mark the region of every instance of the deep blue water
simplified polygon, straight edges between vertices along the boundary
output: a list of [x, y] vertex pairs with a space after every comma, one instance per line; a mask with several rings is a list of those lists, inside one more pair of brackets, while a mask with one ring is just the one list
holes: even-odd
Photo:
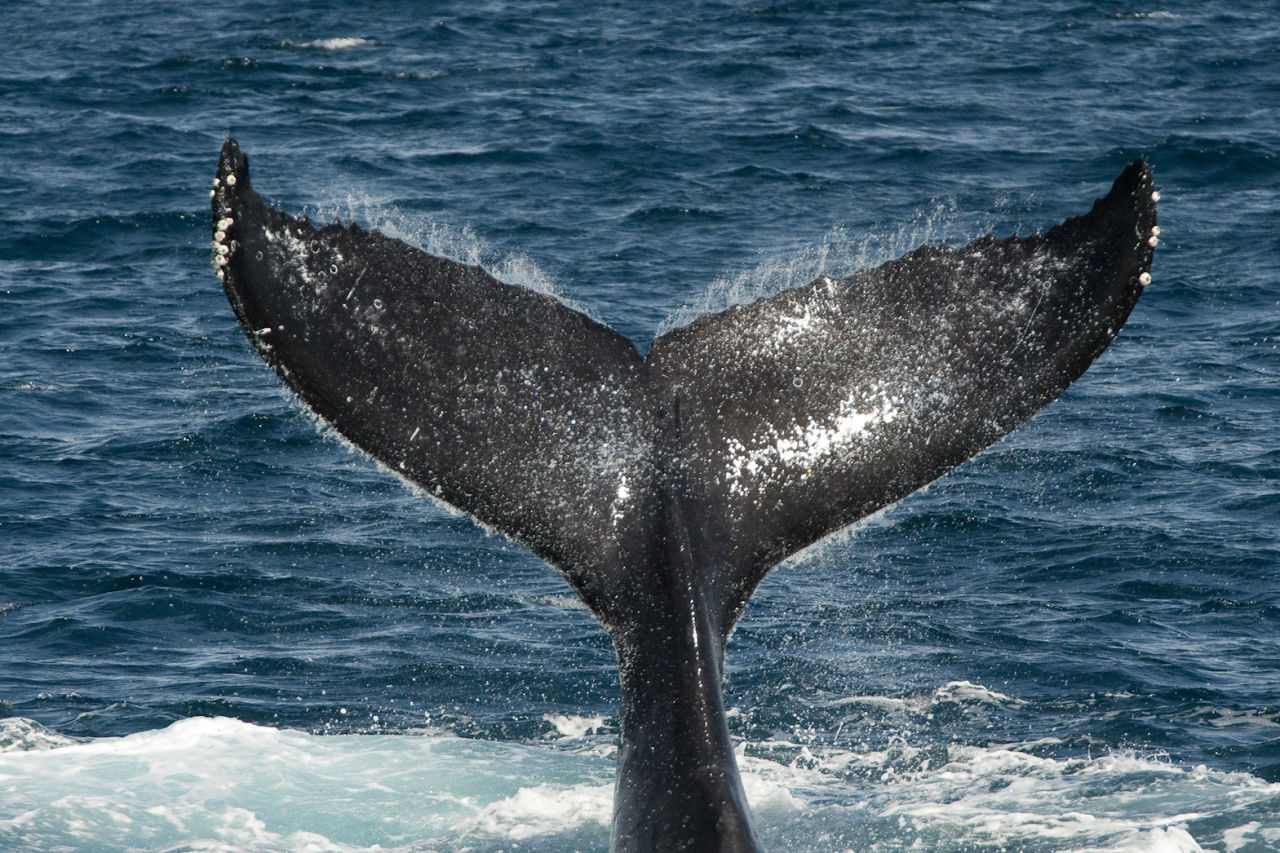
[[547, 4], [370, 2], [171, 4], [5, 4], [0, 89], [0, 850], [593, 850], [606, 846], [618, 693], [611, 645], [560, 577], [524, 550], [432, 505], [320, 429], [249, 349], [209, 264], [208, 191], [220, 142], [233, 133], [251, 156], [257, 190], [289, 210], [356, 220], [565, 298], [639, 343], [695, 313], [890, 258], [923, 243], [1038, 230], [1084, 210], [1132, 157], [1149, 158], [1163, 197], [1154, 279], [1116, 343], [1064, 397], [994, 448], [886, 513], [790, 561], [765, 581], [730, 644], [728, 698], [762, 838], [775, 850], [1280, 850], [1280, 24], [1270, 3], [967, 3]]

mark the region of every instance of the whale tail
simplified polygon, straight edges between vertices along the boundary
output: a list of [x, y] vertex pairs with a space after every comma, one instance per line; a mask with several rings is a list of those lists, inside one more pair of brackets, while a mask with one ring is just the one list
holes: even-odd
[[[724, 643], [760, 579], [785, 556], [915, 491], [1001, 437], [1060, 394], [1111, 343], [1147, 282], [1157, 231], [1152, 174], [1142, 161], [1131, 163], [1087, 213], [1031, 237], [981, 238], [963, 247], [927, 246], [876, 268], [813, 283], [691, 322], [658, 338], [644, 358], [626, 338], [546, 295], [500, 283], [481, 269], [431, 255], [356, 225], [315, 225], [267, 206], [251, 187], [246, 155], [229, 139], [222, 149], [213, 196], [214, 264], [245, 333], [263, 358], [311, 409], [394, 474], [516, 540], [559, 569], [613, 636], [620, 658], [624, 702], [614, 849], [754, 849], [718, 691]], [[673, 662], [702, 674], [690, 681], [653, 674]]]

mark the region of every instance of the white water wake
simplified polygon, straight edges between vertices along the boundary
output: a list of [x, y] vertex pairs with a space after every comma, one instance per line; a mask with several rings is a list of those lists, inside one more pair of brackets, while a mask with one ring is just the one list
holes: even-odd
[[[318, 853], [322, 851], [566, 851], [607, 849], [613, 782], [612, 736], [566, 722], [558, 739], [526, 744], [467, 739], [437, 731], [392, 735], [316, 735], [253, 725], [226, 718], [194, 718], [126, 737], [75, 741], [21, 719], [0, 720], [0, 849]], [[1183, 851], [1216, 850], [1238, 853], [1280, 849], [1280, 787], [1245, 774], [1176, 765], [1127, 753], [1065, 760], [1038, 757], [1018, 746], [900, 746], [880, 751], [817, 750], [771, 740], [740, 754], [745, 785], [766, 848], [779, 850], [884, 851], [906, 850]], [[785, 763], [758, 756], [773, 752], [787, 756]]]

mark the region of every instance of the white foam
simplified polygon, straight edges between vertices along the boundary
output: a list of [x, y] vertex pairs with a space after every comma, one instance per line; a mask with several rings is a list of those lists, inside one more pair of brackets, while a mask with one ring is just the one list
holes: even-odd
[[[607, 845], [614, 777], [612, 742], [601, 717], [547, 715], [559, 736], [527, 745], [466, 739], [438, 731], [418, 734], [316, 735], [203, 717], [127, 737], [78, 742], [47, 731], [27, 748], [0, 752], [0, 849], [246, 851], [457, 851], [532, 846], [544, 851], [602, 849]], [[743, 784], [767, 849], [894, 850], [1049, 849], [1063, 851], [1174, 851], [1274, 849], [1280, 838], [1280, 786], [1246, 774], [1191, 767], [1133, 753], [1054, 759], [1012, 747], [906, 742], [881, 750], [835, 748], [772, 739], [739, 749]], [[967, 707], [1016, 704], [1016, 699], [970, 682], [954, 682], [910, 701], [959, 701]], [[2, 721], [0, 732], [44, 732], [28, 722]], [[886, 697], [855, 697], [849, 701], [893, 706]]]
[[1136, 853], [1196, 853], [1203, 850], [1200, 844], [1183, 828], [1176, 826], [1153, 828], [1138, 839], [1132, 849]]
[[554, 714], [543, 715], [544, 720], [552, 724], [562, 738], [577, 739], [603, 731], [607, 725], [606, 718], [602, 715], [582, 716]]
[[[80, 741], [53, 732], [33, 721], [22, 718], [0, 719], [0, 753], [48, 750], [71, 745]], [[6, 606], [0, 604], [0, 613], [5, 612]]]
[[154, 731], [46, 749], [0, 753], [0, 849], [34, 849], [282, 851], [462, 850], [488, 827], [509, 838], [551, 833], [578, 820], [595, 821], [602, 838], [607, 836], [599, 804], [612, 794], [612, 762], [588, 752], [577, 754], [435, 734], [320, 736], [253, 725], [225, 718], [193, 718]]
[[462, 834], [475, 834], [520, 840], [542, 835], [554, 835], [589, 824], [607, 827], [612, 811], [613, 784], [583, 784], [566, 787], [544, 785], [522, 788], [513, 795], [481, 808], [477, 814], [455, 824], [454, 829]]
[[950, 682], [932, 691], [908, 697], [860, 696], [841, 697], [828, 703], [833, 706], [850, 705], [863, 705], [887, 711], [926, 713], [942, 704], [954, 703], [966, 706], [983, 706], [1014, 707], [1025, 703], [1021, 700], [966, 680]]
[[296, 47], [306, 49], [316, 49], [330, 51], [339, 51], [355, 49], [370, 46], [375, 43], [370, 39], [359, 37], [331, 37], [296, 43], [286, 41], [282, 44], [287, 47]]
[[[913, 838], [930, 839], [934, 849], [964, 850], [998, 843], [1008, 849], [1052, 847], [1059, 850], [1198, 851], [1202, 844], [1189, 832], [1188, 823], [1217, 815], [1272, 814], [1280, 802], [1280, 787], [1246, 775], [1217, 772], [1201, 767], [1187, 769], [1127, 752], [1090, 759], [1051, 759], [1007, 748], [950, 747], [943, 761], [920, 760], [921, 755], [936, 753], [902, 746], [886, 751], [802, 750], [792, 764], [795, 775], [790, 781], [779, 781], [777, 770], [768, 771], [773, 781], [807, 804], [804, 810], [824, 823], [848, 822], [897, 827], [895, 835], [905, 850]], [[1262, 827], [1254, 820], [1241, 828], [1242, 837], [1261, 838]], [[762, 766], [748, 762], [745, 768], [747, 780]], [[870, 780], [853, 793], [847, 780]], [[1280, 818], [1273, 818], [1266, 827], [1280, 832]], [[823, 812], [845, 812], [843, 821]], [[788, 752], [794, 753], [794, 744], [785, 743]]]
[[[1230, 829], [1224, 832], [1224, 853], [1233, 853], [1247, 849], [1280, 849], [1280, 826], [1264, 827], [1260, 821], [1251, 821], [1241, 826]], [[1252, 847], [1255, 843], [1259, 847]]]

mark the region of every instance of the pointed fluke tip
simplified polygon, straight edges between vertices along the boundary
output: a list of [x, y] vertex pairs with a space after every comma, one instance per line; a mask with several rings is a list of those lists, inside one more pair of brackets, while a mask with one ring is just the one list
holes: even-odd
[[1154, 190], [1154, 176], [1148, 163], [1141, 157], [1128, 163], [1122, 172], [1116, 179], [1107, 197], [1121, 203], [1125, 203], [1138, 211], [1154, 213], [1155, 202], [1159, 201], [1159, 193]]
[[1153, 258], [1153, 250], [1158, 244], [1161, 231], [1157, 217], [1157, 204], [1161, 197], [1159, 191], [1155, 189], [1153, 173], [1148, 163], [1141, 157], [1130, 162], [1116, 182], [1111, 194], [1132, 205], [1136, 213], [1135, 231], [1140, 244], [1141, 270], [1137, 278], [1139, 286], [1145, 286], [1151, 282], [1150, 270]]
[[1160, 199], [1160, 193], [1155, 187], [1153, 171], [1148, 163], [1142, 158], [1138, 158], [1128, 164], [1120, 180], [1130, 175], [1130, 190], [1141, 208], [1149, 212], [1154, 222], [1156, 204]]
[[1155, 199], [1151, 199], [1151, 193], [1156, 192], [1156, 178], [1151, 172], [1151, 166], [1142, 157], [1135, 160], [1130, 160], [1111, 188], [1111, 195], [1123, 194], [1133, 196], [1135, 200], [1156, 202], [1160, 200], [1160, 193], [1156, 193]]
[[222, 147], [217, 171], [211, 192], [211, 206], [213, 229], [212, 260], [216, 273], [225, 285], [229, 285], [229, 271], [233, 255], [238, 247], [235, 229], [236, 200], [250, 191], [247, 158], [240, 150], [235, 138], [228, 138]]
[[1098, 199], [1092, 211], [1082, 220], [1092, 220], [1094, 227], [1100, 227], [1111, 233], [1129, 247], [1124, 253], [1129, 259], [1125, 266], [1132, 264], [1132, 280], [1139, 290], [1152, 281], [1150, 272], [1154, 249], [1159, 243], [1160, 228], [1158, 224], [1157, 210], [1160, 194], [1155, 188], [1153, 172], [1149, 164], [1141, 157], [1128, 163], [1105, 197]]
[[228, 138], [222, 146], [214, 186], [215, 214], [217, 210], [216, 202], [224, 198], [228, 205], [232, 196], [246, 192], [250, 188], [247, 156], [242, 152], [235, 138]]

